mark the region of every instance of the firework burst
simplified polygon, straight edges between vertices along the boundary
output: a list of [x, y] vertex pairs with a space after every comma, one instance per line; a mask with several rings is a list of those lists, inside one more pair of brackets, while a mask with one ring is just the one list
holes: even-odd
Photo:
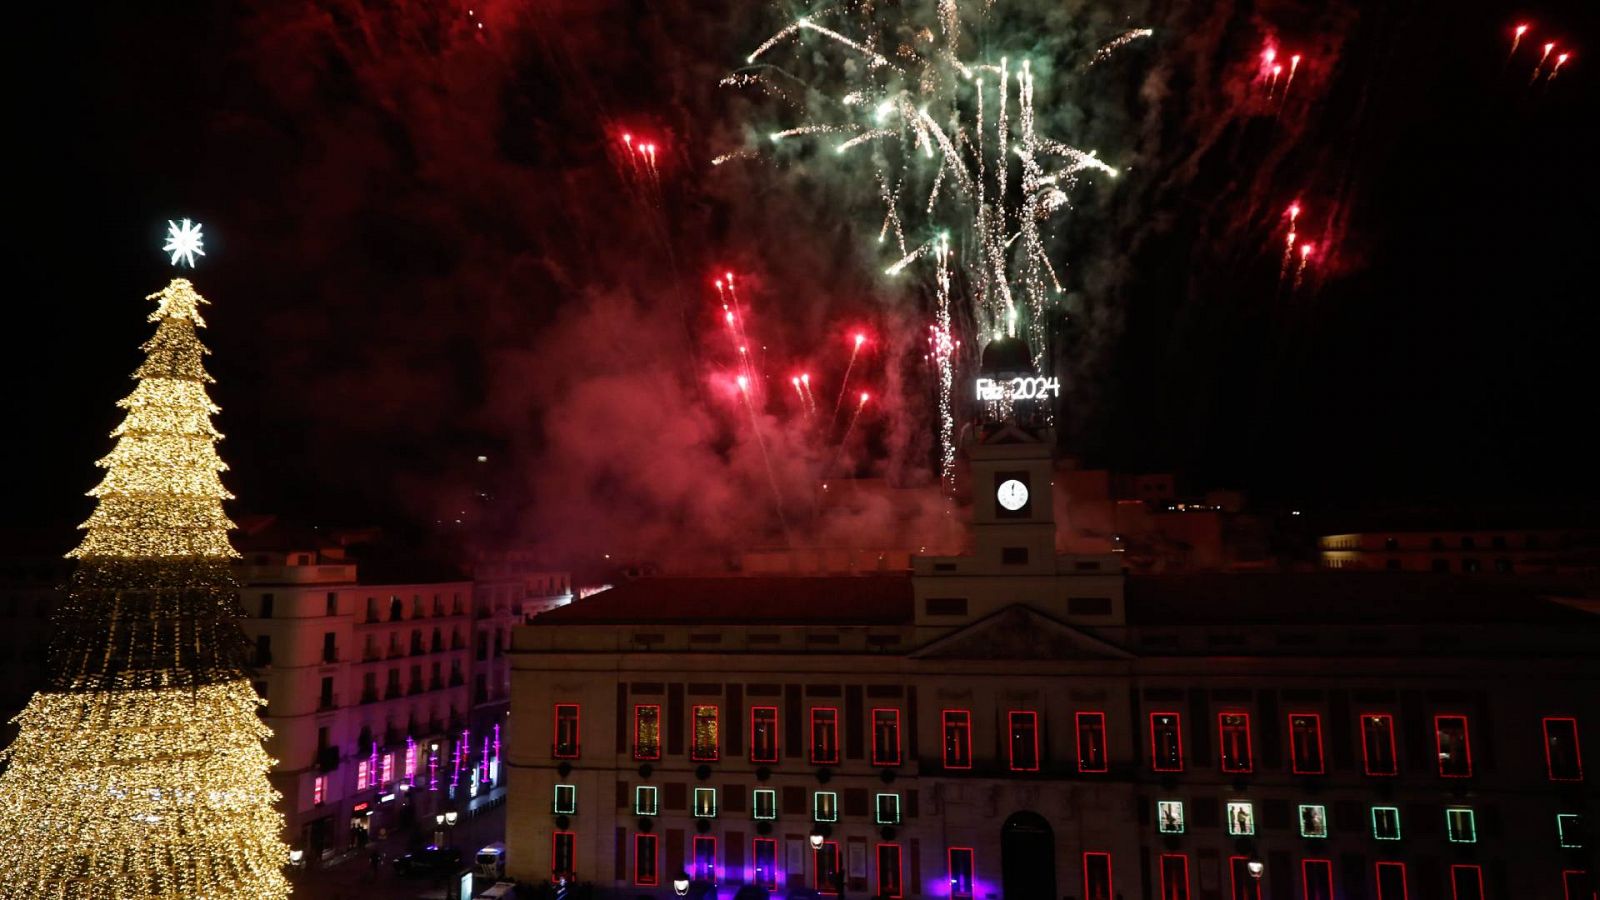
[[[938, 386], [942, 475], [949, 481], [954, 465], [955, 368], [959, 365], [957, 330], [970, 328], [981, 340], [1000, 335], [1026, 335], [1038, 366], [1046, 357], [1046, 318], [1063, 289], [1050, 255], [1055, 221], [1071, 207], [1072, 190], [1086, 174], [1114, 177], [1119, 173], [1096, 154], [1038, 132], [1040, 71], [1061, 70], [1061, 60], [1005, 52], [1010, 39], [1018, 49], [1035, 46], [1035, 35], [1002, 34], [991, 2], [963, 8], [954, 0], [935, 0], [879, 10], [871, 3], [834, 8], [792, 20], [746, 56], [746, 66], [722, 81], [725, 86], [767, 94], [789, 94], [791, 83], [802, 82], [812, 100], [808, 117], [764, 130], [768, 153], [802, 141], [815, 145], [815, 159], [874, 184], [883, 206], [877, 242], [894, 246], [897, 256], [884, 271], [894, 277], [920, 265], [930, 278], [934, 344], [930, 357]], [[1109, 39], [1079, 70], [1105, 62], [1119, 49], [1152, 33], [1136, 28]], [[750, 150], [734, 150], [715, 159], [720, 163], [747, 156]], [[772, 61], [787, 52], [784, 69]]]

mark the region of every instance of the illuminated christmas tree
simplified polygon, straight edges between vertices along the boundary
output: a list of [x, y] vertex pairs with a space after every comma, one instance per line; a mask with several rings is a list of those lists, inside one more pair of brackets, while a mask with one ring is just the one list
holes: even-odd
[[[239, 626], [229, 529], [217, 442], [203, 361], [201, 298], [187, 279], [178, 278], [152, 297], [158, 304], [134, 391], [119, 404], [126, 412], [110, 454], [99, 461], [105, 477], [90, 493], [97, 501], [81, 543], [70, 555], [78, 560], [51, 654], [52, 680], [17, 717], [19, 736], [5, 754], [10, 764], [0, 779], [0, 896], [78, 900], [144, 900], [148, 898], [283, 898], [290, 892], [282, 868], [288, 858], [267, 774], [272, 763], [261, 745], [269, 733], [258, 717], [260, 701], [244, 673], [246, 643]], [[175, 262], [199, 252], [198, 229], [186, 221], [169, 232]]]

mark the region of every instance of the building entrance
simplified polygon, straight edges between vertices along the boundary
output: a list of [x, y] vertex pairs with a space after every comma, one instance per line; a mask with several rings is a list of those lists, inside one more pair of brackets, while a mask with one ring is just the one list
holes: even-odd
[[1053, 830], [1043, 816], [1030, 812], [1017, 812], [1004, 822], [1001, 835], [1003, 895], [1007, 900], [1056, 900], [1056, 881]]

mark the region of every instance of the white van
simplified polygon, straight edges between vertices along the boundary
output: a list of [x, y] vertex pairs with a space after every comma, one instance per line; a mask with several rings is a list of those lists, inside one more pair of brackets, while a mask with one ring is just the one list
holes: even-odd
[[515, 887], [515, 883], [502, 881], [496, 883], [477, 895], [477, 900], [500, 900], [511, 897]]
[[484, 847], [478, 851], [475, 857], [474, 871], [476, 875], [486, 878], [498, 879], [504, 876], [505, 861], [504, 863], [505, 847], [504, 842], [495, 842]]

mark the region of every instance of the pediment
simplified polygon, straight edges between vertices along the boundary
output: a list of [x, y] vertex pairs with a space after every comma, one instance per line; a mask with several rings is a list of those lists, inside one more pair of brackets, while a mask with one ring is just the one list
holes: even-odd
[[1123, 660], [1132, 658], [1132, 654], [1122, 648], [1023, 604], [1015, 604], [968, 625], [925, 646], [911, 655], [915, 658], [942, 659], [1103, 660]]

